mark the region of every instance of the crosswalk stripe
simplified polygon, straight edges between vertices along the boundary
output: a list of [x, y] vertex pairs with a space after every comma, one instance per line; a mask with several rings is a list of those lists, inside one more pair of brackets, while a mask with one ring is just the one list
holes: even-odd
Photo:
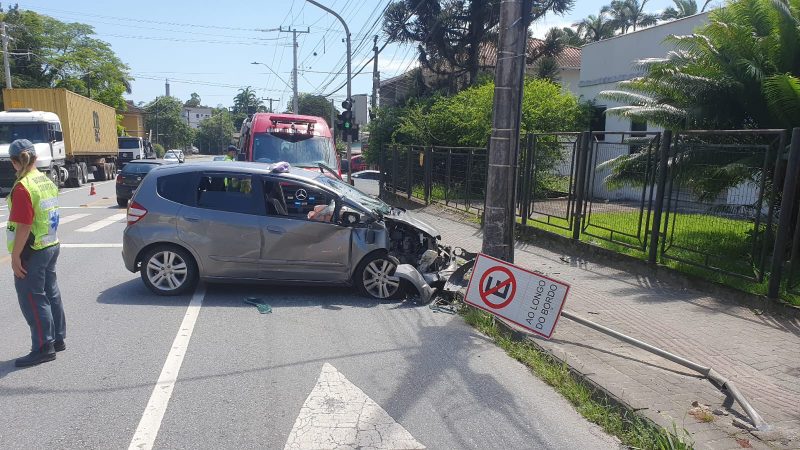
[[126, 213], [121, 213], [119, 214], [115, 214], [105, 219], [100, 220], [92, 224], [76, 230], [78, 232], [92, 232], [96, 231], [113, 224], [121, 220], [126, 218]]
[[0, 228], [2, 228], [6, 226], [7, 225], [7, 221], [3, 221], [5, 222], [0, 222]]
[[90, 216], [90, 214], [73, 214], [75, 215], [64, 216], [66, 217], [61, 217], [59, 220], [59, 225], [65, 224]]

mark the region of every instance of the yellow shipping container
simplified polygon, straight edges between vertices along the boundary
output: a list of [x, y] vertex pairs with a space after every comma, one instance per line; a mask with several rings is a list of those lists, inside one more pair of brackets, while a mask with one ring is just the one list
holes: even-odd
[[29, 108], [36, 111], [43, 111], [52, 112], [58, 115], [61, 121], [67, 159], [77, 156], [118, 157], [118, 147], [116, 123], [117, 119], [114, 108], [62, 88], [56, 89], [41, 88], [43, 89], [3, 89], [3, 99], [6, 110], [18, 108]]

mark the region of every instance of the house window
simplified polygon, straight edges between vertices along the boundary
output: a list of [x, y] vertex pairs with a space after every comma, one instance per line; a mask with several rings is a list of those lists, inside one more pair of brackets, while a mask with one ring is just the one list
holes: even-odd
[[196, 118], [199, 118], [200, 116], [199, 112], [197, 115], [196, 113]]
[[630, 129], [631, 133], [631, 137], [645, 137], [645, 133], [643, 133], [647, 131], [647, 121], [639, 119], [631, 119], [631, 124]]
[[[605, 106], [593, 106], [592, 109], [592, 114], [590, 120], [590, 130], [597, 132], [605, 131], [606, 127], [606, 118], [605, 114], [606, 108]], [[602, 133], [595, 133], [595, 138], [599, 141], [604, 141], [606, 136]]]

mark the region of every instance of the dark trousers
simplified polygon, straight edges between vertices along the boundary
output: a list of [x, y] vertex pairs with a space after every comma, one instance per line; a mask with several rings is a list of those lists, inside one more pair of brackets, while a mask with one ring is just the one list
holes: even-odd
[[28, 274], [24, 279], [14, 277], [15, 285], [21, 310], [31, 330], [32, 350], [36, 351], [46, 344], [59, 340], [63, 340], [66, 336], [66, 328], [65, 317], [59, 289], [57, 284], [56, 265], [60, 250], [60, 246], [56, 245], [37, 251], [32, 251], [28, 260], [22, 263]]

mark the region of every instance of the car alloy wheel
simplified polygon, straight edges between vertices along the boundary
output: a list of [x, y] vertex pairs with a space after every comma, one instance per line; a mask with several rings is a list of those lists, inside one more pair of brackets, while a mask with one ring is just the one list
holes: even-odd
[[362, 281], [363, 289], [371, 296], [375, 298], [382, 299], [393, 298], [398, 292], [400, 285], [400, 278], [393, 275], [397, 266], [391, 261], [383, 258], [379, 258], [371, 261], [367, 264], [362, 273]]
[[194, 288], [198, 280], [197, 266], [189, 253], [183, 249], [173, 246], [160, 246], [147, 252], [142, 260], [141, 271], [141, 276], [148, 289], [159, 295], [180, 295]]

